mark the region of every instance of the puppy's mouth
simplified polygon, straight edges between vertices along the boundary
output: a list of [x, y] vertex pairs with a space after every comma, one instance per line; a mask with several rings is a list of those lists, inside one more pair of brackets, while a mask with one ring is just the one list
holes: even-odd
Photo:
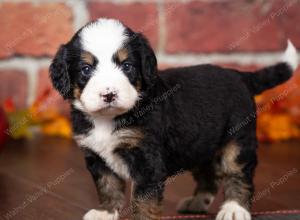
[[115, 117], [119, 115], [121, 115], [129, 111], [130, 109], [127, 108], [120, 105], [115, 101], [116, 102], [107, 103], [100, 105], [96, 108], [92, 109], [87, 107], [84, 102], [80, 99], [77, 99], [74, 103], [75, 108], [76, 108], [92, 116], [98, 116]]
[[92, 111], [88, 110], [84, 104], [85, 103], [81, 102], [84, 107], [90, 114], [94, 115], [111, 116], [115, 116], [123, 114], [127, 112], [129, 110], [120, 106], [115, 102], [108, 103], [103, 105], [97, 109], [96, 109]]
[[127, 112], [128, 110], [121, 107], [116, 106], [112, 104], [107, 104], [106, 106], [92, 113], [95, 114], [107, 116], [115, 116], [120, 115]]

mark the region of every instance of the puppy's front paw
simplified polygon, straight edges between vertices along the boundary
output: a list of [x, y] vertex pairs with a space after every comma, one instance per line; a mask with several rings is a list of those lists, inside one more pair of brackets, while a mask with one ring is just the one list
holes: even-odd
[[229, 201], [231, 202], [227, 202], [223, 205], [216, 218], [216, 220], [251, 220], [251, 216], [249, 212], [244, 208], [234, 201]]
[[114, 213], [110, 213], [107, 211], [101, 211], [93, 209], [89, 211], [84, 215], [83, 220], [118, 220], [118, 214], [116, 210]]

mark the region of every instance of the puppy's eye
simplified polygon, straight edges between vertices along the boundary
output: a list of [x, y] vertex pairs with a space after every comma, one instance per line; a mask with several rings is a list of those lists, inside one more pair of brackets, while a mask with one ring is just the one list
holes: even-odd
[[133, 70], [133, 65], [130, 63], [126, 62], [122, 64], [122, 70], [126, 73], [131, 72], [132, 68]]
[[81, 70], [81, 74], [84, 76], [89, 76], [90, 75], [92, 71], [91, 72], [92, 68], [90, 65], [84, 65]]

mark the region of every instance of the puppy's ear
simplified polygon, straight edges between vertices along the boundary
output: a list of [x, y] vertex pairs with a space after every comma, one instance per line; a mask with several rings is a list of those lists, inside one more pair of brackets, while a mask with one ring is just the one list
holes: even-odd
[[155, 84], [157, 77], [157, 60], [155, 54], [148, 41], [143, 35], [139, 33], [138, 36], [139, 41], [140, 45], [141, 62], [142, 70], [142, 87], [143, 89], [147, 89], [151, 87]]
[[49, 73], [50, 71], [50, 77], [52, 81], [54, 88], [59, 91], [59, 93], [64, 97], [62, 98], [66, 99], [70, 98], [71, 90], [71, 86], [70, 77], [68, 71], [67, 58], [68, 54], [67, 53], [67, 49], [65, 45], [61, 45], [54, 58], [51, 65], [50, 66]]

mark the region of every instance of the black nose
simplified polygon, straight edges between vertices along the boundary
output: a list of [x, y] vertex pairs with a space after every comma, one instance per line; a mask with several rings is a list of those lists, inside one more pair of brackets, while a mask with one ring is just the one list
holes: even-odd
[[110, 103], [114, 101], [116, 98], [116, 93], [111, 92], [109, 93], [108, 93], [104, 95], [102, 95], [104, 102]]

